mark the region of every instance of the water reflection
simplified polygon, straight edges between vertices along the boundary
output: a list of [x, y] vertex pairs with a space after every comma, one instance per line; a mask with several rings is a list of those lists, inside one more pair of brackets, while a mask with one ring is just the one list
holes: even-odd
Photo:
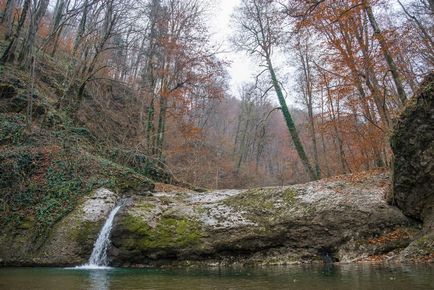
[[110, 288], [110, 278], [109, 271], [111, 270], [103, 269], [98, 269], [94, 270], [90, 270], [89, 273], [89, 288], [87, 289], [96, 290], [109, 290]]
[[190, 269], [69, 269], [43, 268], [0, 268], [0, 289], [12, 289], [16, 290], [27, 289], [47, 290], [54, 289], [71, 290], [80, 289], [103, 290], [162, 289], [259, 289], [333, 289], [337, 290], [350, 289], [380, 289], [403, 290], [434, 289], [434, 265], [412, 265], [402, 266], [380, 265], [376, 266], [370, 265], [327, 265], [323, 267], [314, 266], [294, 267], [246, 268], [246, 267]]

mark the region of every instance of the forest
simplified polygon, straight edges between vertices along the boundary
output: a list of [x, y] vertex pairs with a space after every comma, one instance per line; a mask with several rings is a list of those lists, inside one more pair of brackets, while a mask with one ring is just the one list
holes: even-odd
[[434, 289], [434, 0], [0, 0], [0, 289], [93, 289]]
[[26, 125], [29, 131], [35, 126], [35, 102], [42, 101], [31, 96], [44, 94], [46, 82], [56, 89], [46, 99], [56, 110], [65, 112], [76, 122], [86, 128], [105, 146], [127, 152], [125, 158], [139, 154], [154, 166], [168, 171], [176, 178], [198, 187], [219, 188], [243, 188], [255, 186], [291, 184], [344, 174], [389, 167], [392, 156], [388, 139], [396, 116], [415, 92], [425, 75], [432, 71], [434, 63], [433, 20], [434, 2], [430, 0], [353, 0], [337, 1], [319, 0], [239, 1], [232, 13], [228, 41], [231, 50], [248, 55], [257, 67], [244, 73], [252, 78], [235, 89], [230, 87], [229, 62], [225, 56], [224, 46], [213, 40], [208, 19], [215, 17], [212, 2], [203, 0], [6, 0], [1, 3], [2, 52], [0, 60], [2, 77], [19, 72], [31, 80], [26, 84], [29, 95], [26, 111]]

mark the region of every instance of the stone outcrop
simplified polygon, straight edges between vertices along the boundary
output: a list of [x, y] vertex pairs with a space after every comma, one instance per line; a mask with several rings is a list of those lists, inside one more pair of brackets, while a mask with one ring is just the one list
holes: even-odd
[[[404, 216], [399, 209], [386, 203], [384, 196], [390, 186], [388, 174], [383, 173], [347, 176], [300, 185], [242, 190], [230, 190], [199, 193], [178, 189], [174, 192], [159, 192], [148, 195], [133, 195], [115, 217], [111, 238], [112, 244], [109, 253], [112, 266], [129, 266], [260, 264], [287, 264], [311, 262], [349, 262], [381, 258], [389, 260], [410, 259], [414, 256], [429, 256], [429, 249], [422, 253], [421, 249], [427, 248], [423, 240], [418, 240], [421, 236], [420, 224]], [[55, 225], [43, 246], [35, 249], [30, 238], [31, 229], [18, 229], [13, 236], [6, 233], [0, 235], [0, 265], [15, 265], [72, 266], [86, 263], [92, 251], [92, 247], [105, 220], [118, 199], [117, 194], [105, 189], [99, 189], [81, 201], [77, 208]]]
[[40, 248], [36, 248], [33, 241], [32, 228], [28, 228], [16, 229], [15, 233], [7, 232], [0, 233], [0, 264], [23, 266], [23, 265], [64, 266], [78, 265], [86, 262], [91, 254], [95, 240], [107, 216], [116, 203], [118, 196], [114, 193], [106, 189], [101, 188], [95, 191], [87, 197], [82, 199], [80, 204], [76, 209], [55, 225], [46, 241]]
[[434, 203], [434, 74], [426, 78], [415, 97], [411, 100], [402, 113], [394, 128], [391, 143], [394, 154], [393, 177], [393, 193], [389, 200], [398, 206], [407, 215], [417, 219], [422, 220], [432, 214], [432, 210]]
[[389, 202], [396, 205], [408, 216], [414, 218], [423, 222], [423, 235], [415, 241], [403, 255], [408, 256], [418, 255], [422, 256], [431, 254], [434, 257], [434, 74], [431, 74], [425, 79], [417, 93], [409, 102], [399, 117], [395, 125], [391, 139], [391, 143], [394, 154], [392, 191], [388, 198]]
[[383, 197], [388, 188], [388, 178], [386, 174], [371, 176], [363, 176], [354, 182], [344, 178], [287, 187], [263, 188], [244, 190], [219, 191], [204, 193], [157, 193], [150, 197], [136, 197], [117, 216], [112, 236], [111, 258], [114, 265], [125, 266], [202, 263], [207, 264], [222, 263], [287, 264], [305, 262], [348, 262], [366, 259], [373, 256], [385, 255], [389, 258], [397, 258], [397, 254], [408, 246], [418, 232], [417, 226], [396, 208], [386, 204]]

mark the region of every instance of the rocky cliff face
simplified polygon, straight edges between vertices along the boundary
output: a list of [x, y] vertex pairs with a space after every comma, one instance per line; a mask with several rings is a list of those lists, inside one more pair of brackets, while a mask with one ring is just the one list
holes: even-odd
[[410, 246], [408, 254], [412, 255], [417, 253], [421, 255], [428, 253], [434, 254], [434, 74], [431, 74], [425, 79], [416, 95], [409, 102], [396, 123], [391, 139], [391, 143], [394, 154], [392, 192], [388, 198], [389, 202], [398, 206], [406, 215], [424, 222], [424, 235], [414, 242], [414, 248]]
[[[146, 196], [133, 195], [115, 218], [111, 239], [113, 244], [108, 255], [115, 266], [133, 266], [243, 264], [288, 264], [310, 262], [350, 262], [363, 260], [394, 259], [411, 259], [424, 246], [420, 240], [420, 225], [402, 214], [401, 210], [387, 204], [383, 197], [390, 187], [388, 175], [382, 173], [343, 177], [287, 187], [260, 188], [247, 190], [231, 190], [200, 193], [187, 191], [161, 192]], [[78, 265], [86, 262], [91, 253], [93, 244], [104, 221], [118, 198], [117, 194], [101, 188], [82, 200], [77, 208], [57, 224], [42, 247], [33, 249], [31, 240], [25, 237], [30, 228], [12, 236], [7, 233], [0, 234], [0, 257], [2, 265]]]
[[411, 100], [402, 113], [394, 128], [393, 134], [391, 138], [391, 143], [394, 154], [393, 183], [393, 194], [389, 200], [402, 209], [404, 213], [417, 219], [422, 220], [431, 214], [434, 201], [434, 74], [431, 74], [423, 83], [416, 96]]
[[51, 232], [42, 247], [35, 247], [34, 241], [33, 228], [24, 228], [13, 231], [3, 231], [0, 235], [0, 264], [23, 266], [32, 266], [36, 265], [51, 266], [66, 266], [79, 265], [85, 263], [88, 259], [92, 251], [94, 242], [106, 218], [110, 211], [114, 206], [118, 198], [116, 194], [106, 189], [98, 189], [88, 196], [82, 199], [80, 205], [52, 228]]
[[288, 187], [262, 188], [239, 191], [234, 190], [203, 193], [157, 193], [150, 197], [134, 197], [130, 205], [125, 207], [116, 219], [112, 240], [113, 245], [111, 253], [114, 265], [123, 266], [206, 263], [225, 263], [284, 264], [318, 261], [330, 262], [335, 261], [348, 262], [372, 258], [381, 255], [397, 258], [399, 252], [406, 248], [418, 232], [417, 225], [404, 216], [397, 208], [387, 205], [383, 198], [388, 186], [388, 177], [384, 174], [372, 176], [362, 176], [352, 181], [346, 178], [323, 181]]

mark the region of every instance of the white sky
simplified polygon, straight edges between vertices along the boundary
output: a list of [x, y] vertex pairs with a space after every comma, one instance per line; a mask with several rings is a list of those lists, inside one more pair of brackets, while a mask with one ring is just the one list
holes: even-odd
[[[213, 41], [218, 44], [222, 44], [222, 50], [225, 52], [220, 55], [221, 58], [230, 62], [230, 66], [228, 67], [228, 71], [230, 78], [229, 83], [230, 93], [235, 97], [239, 97], [241, 85], [247, 82], [252, 82], [258, 73], [262, 70], [258, 65], [254, 58], [250, 57], [244, 51], [236, 51], [231, 45], [229, 40], [233, 32], [231, 17], [237, 6], [239, 6], [242, 0], [221, 0], [219, 1], [214, 1], [210, 9], [211, 11], [208, 24], [213, 37], [212, 38]], [[282, 73], [279, 77], [281, 81], [285, 82], [289, 73], [291, 73], [290, 68], [286, 66], [284, 70], [280, 69], [284, 64], [284, 59], [276, 50], [273, 60], [278, 75]], [[296, 105], [292, 96], [290, 94], [287, 98], [287, 102], [292, 105]], [[269, 100], [273, 101], [273, 97]]]
[[213, 2], [212, 13], [209, 22], [211, 32], [213, 36], [213, 40], [217, 43], [221, 43], [224, 53], [219, 56], [222, 58], [230, 62], [230, 66], [228, 70], [231, 79], [229, 83], [231, 92], [234, 96], [238, 96], [239, 88], [242, 83], [252, 80], [254, 74], [258, 69], [257, 67], [244, 52], [236, 52], [229, 42], [229, 39], [232, 34], [231, 21], [231, 16], [237, 6], [240, 4], [241, 0], [221, 0]]

